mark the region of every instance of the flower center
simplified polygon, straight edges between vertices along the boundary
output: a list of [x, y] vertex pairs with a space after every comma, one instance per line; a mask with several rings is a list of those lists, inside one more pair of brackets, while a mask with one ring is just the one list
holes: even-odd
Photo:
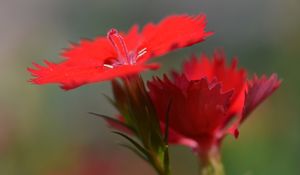
[[107, 38], [110, 42], [113, 47], [117, 53], [118, 55], [117, 59], [112, 62], [112, 64], [104, 64], [104, 66], [108, 68], [112, 68], [116, 66], [123, 65], [131, 65], [135, 64], [137, 60], [147, 52], [146, 48], [141, 49], [136, 55], [136, 52], [134, 51], [128, 51], [128, 49], [124, 39], [119, 33], [116, 29], [111, 29], [107, 34]]

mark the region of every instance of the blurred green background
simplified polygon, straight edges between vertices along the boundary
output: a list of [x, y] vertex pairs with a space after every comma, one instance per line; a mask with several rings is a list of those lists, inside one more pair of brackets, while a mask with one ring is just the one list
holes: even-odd
[[[42, 60], [47, 59], [58, 62], [60, 49], [68, 47], [70, 41], [77, 42], [81, 38], [93, 38], [99, 35], [104, 35], [112, 27], [125, 31], [133, 24], [143, 25], [150, 21], [157, 22], [167, 15], [181, 13], [195, 14], [202, 12], [207, 14], [209, 30], [215, 31], [215, 35], [199, 45], [174, 52], [158, 59], [165, 66], [157, 72], [147, 72], [142, 75], [148, 79], [154, 74], [161, 74], [172, 68], [178, 69], [183, 60], [193, 53], [198, 55], [203, 51], [209, 54], [216, 48], [224, 48], [229, 58], [238, 55], [240, 65], [247, 68], [250, 73], [269, 74], [276, 71], [283, 80], [281, 88], [252, 114], [241, 128], [240, 138], [236, 140], [230, 137], [226, 138], [223, 148], [223, 158], [228, 175], [300, 175], [300, 106], [299, 100], [300, 94], [300, 0], [294, 0], [177, 0], [39, 0], [0, 0], [0, 80], [1, 84], [0, 97], [0, 175], [125, 175], [156, 174], [150, 167], [128, 150], [117, 146], [116, 142], [125, 141], [111, 133], [102, 120], [89, 116], [87, 112], [91, 111], [114, 116], [116, 112], [101, 94], [111, 94], [109, 82], [86, 86], [66, 92], [53, 85], [43, 86], [35, 86], [27, 82], [30, 76], [26, 69], [33, 62], [42, 63]], [[197, 175], [197, 162], [191, 151], [183, 147], [171, 147], [172, 168], [174, 175]]]

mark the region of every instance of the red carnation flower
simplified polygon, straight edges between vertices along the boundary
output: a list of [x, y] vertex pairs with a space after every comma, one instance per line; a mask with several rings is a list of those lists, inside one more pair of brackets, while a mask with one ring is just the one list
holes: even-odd
[[107, 37], [101, 36], [92, 41], [88, 40], [83, 40], [78, 44], [73, 44], [70, 49], [65, 50], [61, 55], [67, 59], [58, 64], [45, 61], [46, 66], [42, 66], [34, 63], [35, 68], [27, 68], [35, 78], [30, 80], [35, 84], [40, 84], [59, 83], [63, 89], [67, 90], [75, 88], [85, 84], [98, 82], [137, 73], [147, 69], [155, 69], [159, 67], [158, 64], [146, 64], [149, 58], [162, 55], [172, 50], [189, 46], [202, 41], [212, 34], [211, 32], [205, 32], [206, 23], [206, 19], [204, 15], [191, 16], [185, 15], [175, 15], [166, 18], [158, 24], [149, 23], [143, 28], [141, 32], [138, 32], [138, 26], [133, 26], [127, 34], [112, 29], [108, 32]]
[[[163, 79], [155, 78], [147, 84], [150, 90], [149, 94], [154, 104], [161, 122], [164, 126], [166, 111], [171, 100], [171, 107], [169, 113], [169, 143], [183, 144], [193, 148], [200, 154], [205, 153], [213, 148], [218, 147], [221, 140], [228, 132], [238, 136], [238, 132], [237, 127], [250, 113], [256, 107], [265, 99], [273, 93], [279, 87], [280, 82], [275, 74], [271, 75], [268, 79], [265, 75], [260, 78], [256, 76], [251, 80], [246, 81], [246, 71], [243, 69], [237, 69], [237, 60], [234, 58], [230, 66], [225, 66], [225, 57], [223, 53], [216, 51], [211, 62], [206, 55], [202, 55], [200, 59], [193, 58], [185, 63], [182, 75], [173, 71], [172, 81], [165, 75]], [[236, 121], [229, 125], [236, 116]]]

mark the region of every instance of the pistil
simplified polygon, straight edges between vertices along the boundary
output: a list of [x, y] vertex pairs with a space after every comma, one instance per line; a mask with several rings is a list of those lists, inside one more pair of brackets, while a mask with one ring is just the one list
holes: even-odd
[[123, 37], [120, 35], [116, 29], [112, 29], [107, 33], [107, 37], [110, 42], [116, 51], [118, 55], [118, 58], [117, 58], [121, 65], [122, 64], [126, 64], [124, 65], [131, 64], [131, 59], [130, 59], [127, 47]]

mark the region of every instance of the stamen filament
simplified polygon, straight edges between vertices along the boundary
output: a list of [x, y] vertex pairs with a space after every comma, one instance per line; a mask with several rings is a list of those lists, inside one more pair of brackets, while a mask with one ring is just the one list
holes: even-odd
[[103, 66], [111, 69], [115, 67], [112, 65], [107, 64], [103, 64]]
[[136, 59], [136, 60], [140, 57], [147, 53], [147, 49], [145, 48], [143, 48], [143, 49], [139, 51], [137, 56]]

